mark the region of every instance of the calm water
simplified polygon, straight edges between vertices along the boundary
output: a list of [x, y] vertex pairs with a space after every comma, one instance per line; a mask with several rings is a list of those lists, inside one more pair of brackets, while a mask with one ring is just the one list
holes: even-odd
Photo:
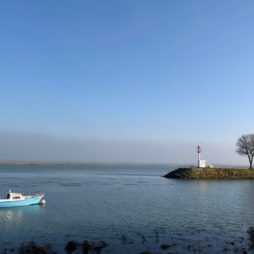
[[1, 250], [11, 245], [18, 246], [20, 243], [33, 240], [42, 244], [52, 243], [55, 249], [62, 253], [66, 242], [71, 239], [81, 241], [85, 239], [92, 240], [103, 240], [110, 244], [101, 253], [138, 253], [145, 250], [151, 250], [164, 253], [160, 248], [160, 244], [169, 243], [174, 245], [170, 249], [175, 253], [208, 253], [221, 252], [227, 248], [231, 251], [241, 252], [243, 248], [248, 247], [248, 243], [246, 231], [250, 225], [254, 225], [254, 181], [247, 180], [237, 181], [190, 181], [167, 179], [159, 176], [166, 174], [173, 167], [162, 165], [136, 165], [115, 165], [111, 166], [71, 166], [32, 167], [26, 166], [0, 166], [0, 192], [3, 196], [9, 189], [26, 194], [44, 191], [46, 195], [47, 206], [36, 206], [8, 209], [0, 209], [0, 246]]

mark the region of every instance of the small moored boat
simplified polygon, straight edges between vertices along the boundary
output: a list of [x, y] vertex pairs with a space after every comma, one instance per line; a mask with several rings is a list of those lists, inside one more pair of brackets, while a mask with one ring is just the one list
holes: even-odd
[[45, 204], [44, 195], [43, 193], [33, 195], [25, 196], [24, 196], [20, 193], [14, 193], [10, 191], [9, 191], [7, 195], [6, 199], [0, 199], [0, 208], [13, 207], [21, 206], [25, 206], [37, 204]]

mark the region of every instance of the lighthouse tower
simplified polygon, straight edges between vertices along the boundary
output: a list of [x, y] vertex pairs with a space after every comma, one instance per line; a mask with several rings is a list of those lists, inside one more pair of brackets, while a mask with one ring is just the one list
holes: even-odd
[[206, 161], [205, 160], [201, 160], [201, 155], [200, 157], [201, 153], [201, 148], [198, 144], [197, 150], [198, 156], [198, 163], [197, 167], [200, 168], [205, 168], [206, 166]]
[[196, 166], [200, 167], [200, 156], [201, 152], [201, 148], [198, 144], [197, 150], [198, 156], [198, 165]]

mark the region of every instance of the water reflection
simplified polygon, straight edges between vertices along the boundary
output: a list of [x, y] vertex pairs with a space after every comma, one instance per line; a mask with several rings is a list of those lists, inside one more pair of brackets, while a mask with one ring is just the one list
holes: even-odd
[[31, 206], [18, 207], [8, 208], [1, 208], [0, 211], [0, 218], [1, 230], [0, 235], [1, 237], [3, 233], [6, 237], [6, 235], [11, 234], [17, 230], [24, 224], [27, 222], [25, 221], [30, 221], [30, 222], [38, 217], [45, 209], [45, 207], [38, 205], [33, 205]]
[[203, 193], [207, 191], [208, 183], [208, 182], [204, 180], [201, 180], [197, 182], [199, 186], [201, 192]]
[[[124, 235], [135, 240], [134, 244], [126, 245], [121, 253], [140, 253], [126, 248], [135, 248], [139, 242], [154, 243], [159, 238], [162, 243], [167, 243], [169, 237], [176, 237], [171, 241], [177, 243], [184, 248], [196, 240], [196, 246], [205, 251], [196, 251], [196, 253], [206, 253], [207, 236], [211, 245], [214, 253], [222, 253], [226, 239], [234, 240], [235, 244], [232, 248], [236, 246], [242, 236], [246, 237], [246, 231], [248, 227], [254, 224], [254, 181], [184, 181], [173, 179], [166, 179], [162, 177], [163, 173], [160, 168], [150, 169], [107, 169], [101, 168], [91, 169], [59, 169], [52, 168], [34, 169], [15, 170], [6, 172], [1, 172], [0, 166], [0, 193], [9, 188], [18, 189], [25, 193], [35, 193], [45, 189], [47, 196], [47, 207], [34, 206], [0, 209], [0, 244], [6, 242], [15, 242], [17, 246], [24, 242], [33, 241], [43, 243], [51, 243], [55, 246], [59, 246], [59, 253], [63, 253], [63, 248], [67, 240], [102, 239], [109, 243], [109, 247], [105, 249], [105, 253], [120, 253], [116, 250], [119, 243], [119, 236]], [[176, 251], [172, 248], [173, 253], [186, 253], [186, 249]], [[166, 229], [164, 233], [158, 230], [161, 226]], [[136, 241], [136, 231], [140, 235]], [[215, 246], [221, 247], [219, 252]]]

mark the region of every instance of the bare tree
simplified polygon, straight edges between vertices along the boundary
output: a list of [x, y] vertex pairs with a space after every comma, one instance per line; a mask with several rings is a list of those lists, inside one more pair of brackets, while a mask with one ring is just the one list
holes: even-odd
[[245, 134], [247, 135], [243, 135], [237, 140], [236, 147], [237, 147], [236, 152], [241, 155], [245, 156], [245, 154], [248, 158], [250, 166], [250, 169], [252, 169], [252, 166], [254, 154], [254, 134]]

